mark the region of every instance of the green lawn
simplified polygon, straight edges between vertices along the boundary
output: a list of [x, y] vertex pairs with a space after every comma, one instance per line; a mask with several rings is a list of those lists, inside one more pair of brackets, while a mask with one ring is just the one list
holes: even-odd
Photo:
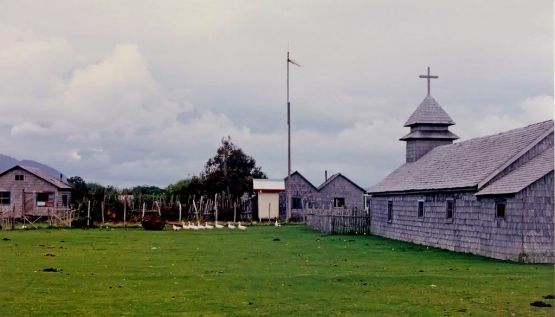
[[[534, 308], [529, 304], [538, 299], [554, 305], [554, 300], [544, 300], [541, 296], [553, 293], [554, 270], [552, 265], [523, 265], [427, 248], [377, 237], [325, 236], [303, 226], [291, 225], [279, 229], [272, 227], [251, 227], [245, 231], [220, 230], [147, 232], [140, 229], [68, 229], [0, 232], [0, 316], [77, 316], [130, 316], [163, 315], [196, 316], [232, 315], [271, 316], [277, 315], [304, 316], [361, 315], [373, 316], [552, 316], [554, 308]], [[44, 268], [60, 268], [62, 272], [43, 272]]]

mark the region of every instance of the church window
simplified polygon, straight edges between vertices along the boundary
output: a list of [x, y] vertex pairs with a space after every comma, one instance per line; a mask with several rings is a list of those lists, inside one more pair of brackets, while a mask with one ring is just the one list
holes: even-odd
[[300, 197], [293, 197], [292, 200], [292, 209], [302, 209], [302, 202]]
[[453, 200], [447, 200], [446, 209], [446, 218], [449, 219], [453, 219], [455, 210], [455, 201]]
[[393, 203], [392, 201], [388, 201], [387, 208], [387, 220], [388, 222], [392, 222], [393, 216]]
[[24, 179], [24, 175], [20, 174], [16, 174], [15, 176], [15, 180], [18, 181], [23, 181]]
[[419, 202], [418, 200], [418, 218], [423, 218], [424, 216], [424, 201], [420, 200]]
[[496, 217], [499, 218], [505, 218], [506, 204], [505, 202], [497, 202], [496, 205]]

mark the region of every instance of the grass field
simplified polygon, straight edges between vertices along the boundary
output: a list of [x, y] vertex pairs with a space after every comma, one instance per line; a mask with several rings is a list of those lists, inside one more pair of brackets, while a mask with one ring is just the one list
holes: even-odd
[[[374, 316], [553, 316], [554, 308], [536, 308], [529, 305], [537, 299], [553, 304], [553, 300], [544, 300], [541, 296], [553, 293], [554, 270], [552, 265], [523, 265], [427, 248], [377, 237], [324, 236], [303, 226], [291, 225], [279, 229], [272, 227], [251, 227], [245, 232], [227, 230], [146, 232], [140, 229], [120, 229], [5, 231], [0, 233], [0, 316], [94, 316], [145, 316], [156, 315], [201, 316], [229, 315], [246, 316], [272, 316], [276, 315], [307, 316], [357, 315]], [[43, 272], [44, 268], [56, 268], [61, 272]]]

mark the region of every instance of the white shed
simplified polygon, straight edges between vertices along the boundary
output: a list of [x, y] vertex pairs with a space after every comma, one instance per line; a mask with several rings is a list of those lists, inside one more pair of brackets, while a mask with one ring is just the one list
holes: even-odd
[[258, 179], [253, 179], [253, 190], [258, 193], [258, 215], [259, 219], [274, 219], [279, 217], [279, 193], [285, 190], [285, 184], [284, 180]]

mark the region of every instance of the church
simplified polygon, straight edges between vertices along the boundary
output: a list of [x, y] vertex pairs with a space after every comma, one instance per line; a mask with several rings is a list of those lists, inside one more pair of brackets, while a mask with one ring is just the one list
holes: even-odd
[[454, 143], [459, 137], [448, 130], [455, 122], [430, 94], [430, 79], [438, 76], [431, 76], [428, 69], [428, 74], [419, 77], [428, 79], [428, 94], [403, 126], [410, 128], [410, 132], [399, 140], [406, 142], [406, 162], [367, 191], [371, 196], [371, 233], [381, 236], [455, 251], [475, 254], [498, 259], [534, 263], [554, 263], [554, 132], [553, 119], [496, 134]]

